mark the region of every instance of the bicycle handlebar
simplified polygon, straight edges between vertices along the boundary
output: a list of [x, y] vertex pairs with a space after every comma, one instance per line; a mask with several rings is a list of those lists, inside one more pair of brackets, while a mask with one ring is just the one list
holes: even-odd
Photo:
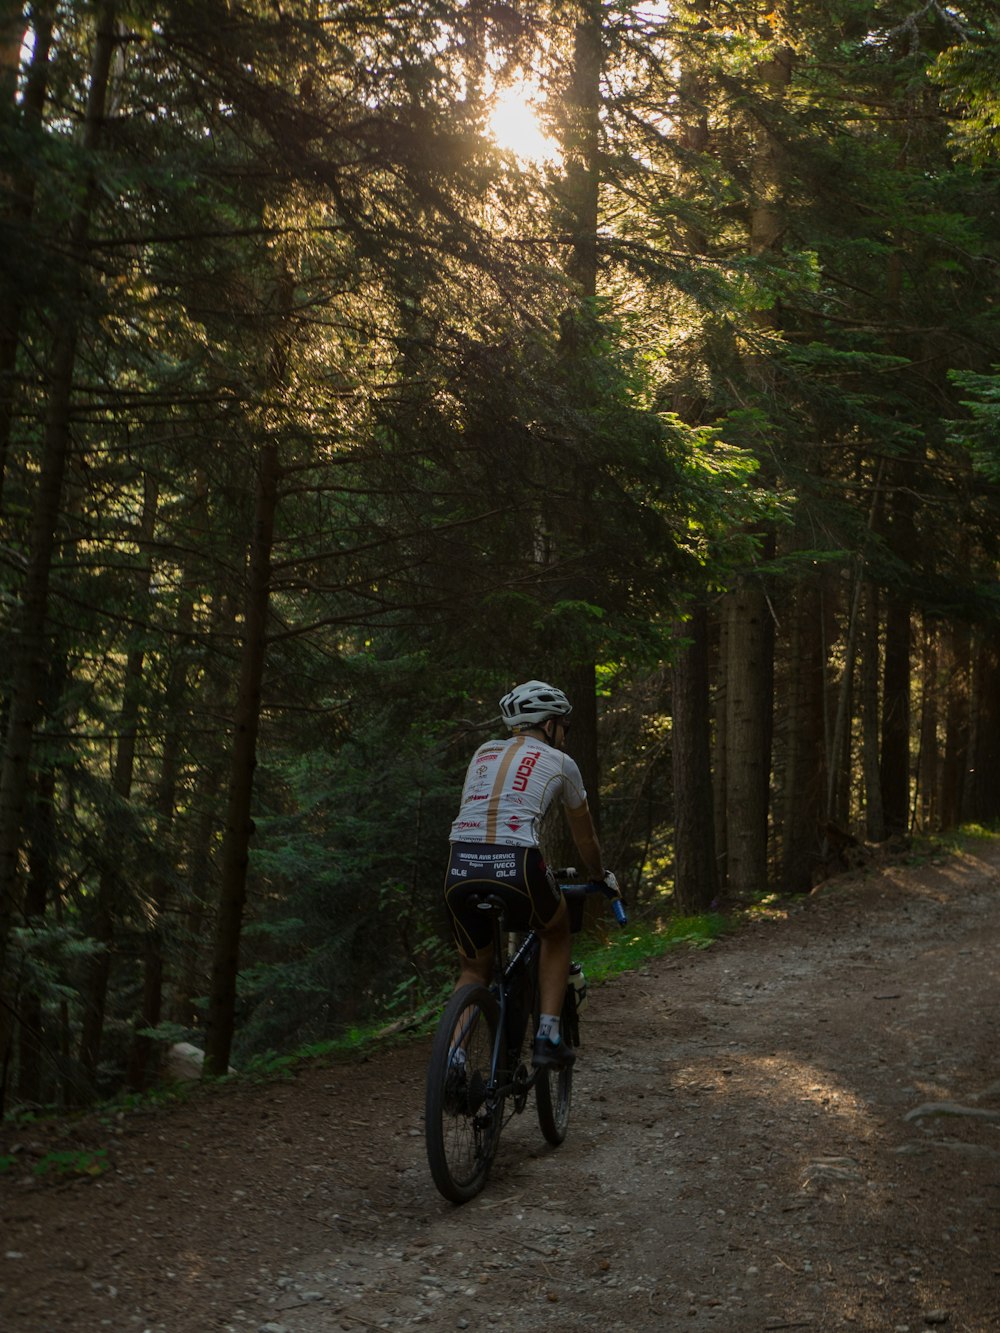
[[[627, 914], [622, 899], [602, 881], [560, 882], [559, 888], [568, 896], [581, 897], [587, 894], [601, 893], [610, 900], [613, 913], [618, 924], [623, 927], [627, 924]], [[564, 867], [553, 871], [555, 878], [560, 881], [574, 877], [577, 873], [574, 867]]]

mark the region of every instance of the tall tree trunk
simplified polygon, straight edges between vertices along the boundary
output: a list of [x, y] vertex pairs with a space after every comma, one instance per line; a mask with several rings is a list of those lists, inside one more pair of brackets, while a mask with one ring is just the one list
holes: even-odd
[[574, 36], [573, 72], [567, 98], [568, 131], [564, 139], [570, 244], [569, 272], [584, 300], [591, 300], [597, 292], [597, 240], [600, 173], [598, 151], [600, 127], [600, 85], [603, 57], [601, 0], [577, 0]]
[[[177, 908], [178, 959], [170, 992], [169, 1020], [186, 1027], [195, 1027], [200, 1017], [195, 1001], [208, 990], [212, 943], [204, 939], [211, 906], [218, 898], [218, 878], [215, 848], [218, 810], [224, 798], [229, 758], [212, 737], [208, 752], [198, 755], [192, 792], [185, 803], [184, 827], [177, 830], [178, 869], [187, 887]], [[235, 694], [228, 672], [215, 656], [209, 655], [203, 675], [198, 674], [201, 713], [215, 718], [235, 710]], [[238, 631], [237, 598], [225, 587], [212, 599], [210, 619], [206, 637], [212, 641], [235, 641]], [[206, 498], [203, 491], [199, 496], [199, 504]]]
[[911, 622], [909, 601], [901, 596], [890, 594], [886, 614], [880, 766], [880, 782], [884, 812], [886, 836], [904, 835], [908, 830], [910, 783], [910, 680]]
[[[0, 517], [4, 512], [4, 489], [14, 412], [17, 352], [19, 344], [22, 312], [20, 302], [11, 298], [0, 304]], [[33, 39], [31, 59], [20, 110], [20, 128], [27, 137], [34, 133], [41, 127], [46, 97], [53, 23], [49, 5], [37, 4], [32, 7]], [[1, 95], [5, 117], [17, 117], [17, 112], [13, 102], [21, 46], [25, 33], [22, 4], [10, 6], [16, 13], [6, 17], [0, 39], [3, 45], [3, 89]], [[13, 198], [9, 214], [15, 223], [24, 224], [30, 219], [34, 208], [35, 178], [33, 173], [23, 171], [10, 182]]]
[[24, 4], [19, 0], [4, 0], [0, 7], [0, 114], [6, 117], [14, 107], [17, 82], [20, 65], [20, 55], [27, 29], [24, 13]]
[[[850, 820], [851, 794], [850, 743], [853, 689], [858, 641], [863, 632], [865, 573], [870, 536], [874, 529], [883, 504], [882, 484], [886, 462], [881, 459], [872, 491], [865, 534], [854, 561], [843, 668], [829, 747], [826, 811], [826, 821], [838, 821], [846, 827]], [[869, 680], [873, 690], [871, 716], [874, 720], [878, 715], [878, 691], [877, 674]], [[863, 662], [861, 692], [863, 709], [866, 709], [867, 669]], [[877, 731], [872, 731], [871, 755], [877, 756]], [[874, 653], [877, 661], [877, 615], [873, 630]], [[866, 748], [863, 742], [863, 764]]]
[[[84, 992], [84, 1012], [81, 1032], [80, 1061], [85, 1075], [93, 1080], [100, 1057], [108, 988], [111, 973], [116, 922], [116, 902], [121, 897], [123, 868], [126, 861], [118, 818], [114, 810], [106, 831], [106, 855], [100, 874], [89, 935], [99, 948], [90, 966]], [[118, 723], [119, 732], [111, 783], [113, 794], [124, 804], [131, 798], [142, 689], [144, 652], [138, 641], [127, 653], [121, 708]], [[147, 473], [144, 482], [144, 506], [137, 537], [140, 554], [137, 564], [137, 596], [141, 601], [148, 594], [152, 573], [151, 549], [155, 526], [158, 498], [157, 485]]]
[[[44, 678], [50, 573], [61, 506], [64, 476], [71, 447], [70, 412], [79, 328], [79, 293], [74, 294], [56, 333], [49, 375], [49, 391], [41, 463], [33, 513], [27, 566], [13, 648], [9, 714], [0, 779], [0, 1058], [6, 1060], [10, 1039], [10, 1009], [4, 991], [11, 975], [8, 960], [11, 930], [23, 915], [24, 890], [19, 869], [34, 732], [40, 709], [38, 682]], [[115, 41], [115, 4], [103, 3], [99, 8], [82, 145], [90, 153], [99, 147]], [[82, 261], [96, 192], [92, 182], [74, 211], [69, 226], [69, 247]]]
[[943, 829], [954, 829], [966, 816], [966, 801], [967, 777], [970, 764], [969, 746], [970, 736], [970, 688], [971, 638], [967, 625], [949, 625], [945, 650], [945, 675], [947, 682], [944, 751], [942, 767], [940, 818]]
[[[768, 815], [772, 741], [773, 621], [764, 585], [757, 576], [743, 576], [726, 599], [727, 631], [727, 784], [726, 801], [728, 888], [735, 894], [754, 893], [766, 887], [768, 880]], [[778, 253], [785, 228], [783, 149], [765, 121], [756, 121], [750, 160], [752, 191], [750, 214], [749, 251], [755, 257]], [[784, 101], [791, 78], [792, 54], [790, 49], [775, 40], [769, 58], [756, 67], [757, 83], [769, 107]], [[745, 359], [748, 378], [769, 390], [771, 374], [768, 356], [755, 353]], [[761, 330], [777, 329], [777, 317], [772, 309], [762, 309], [754, 313], [754, 321]], [[764, 547], [773, 549], [773, 537], [765, 534]], [[772, 24], [776, 16], [772, 13], [765, 22]]]
[[186, 837], [186, 879], [188, 886], [179, 910], [180, 926], [179, 958], [174, 983], [170, 990], [169, 1018], [184, 1027], [194, 1027], [198, 1018], [195, 1000], [206, 991], [208, 983], [207, 947], [203, 943], [215, 879], [213, 853], [214, 836], [217, 824], [215, 811], [221, 800], [226, 779], [223, 764], [208, 763], [200, 769], [193, 803], [198, 812], [192, 831]]
[[[152, 1070], [155, 1042], [147, 1033], [159, 1025], [162, 1014], [165, 963], [164, 954], [163, 917], [171, 894], [171, 876], [167, 869], [156, 869], [152, 875], [146, 906], [147, 921], [143, 937], [143, 981], [140, 1014], [129, 1059], [128, 1081], [133, 1090], [142, 1091], [147, 1087]], [[186, 637], [193, 627], [193, 604], [188, 597], [182, 606], [177, 627], [180, 647], [171, 671], [164, 704], [167, 727], [154, 806], [157, 845], [165, 858], [171, 845], [181, 761], [181, 731], [180, 716], [187, 685]]]
[[978, 823], [989, 824], [1000, 818], [1000, 782], [996, 779], [1000, 769], [1000, 632], [988, 625], [982, 632], [975, 656], [974, 691], [975, 738], [972, 783], [972, 818]]
[[[575, 286], [575, 298], [563, 322], [563, 350], [570, 379], [575, 375], [575, 362], [592, 356], [590, 330], [593, 313], [590, 307], [597, 290], [597, 250], [599, 171], [598, 148], [602, 46], [602, 8], [600, 0], [575, 0], [572, 10], [574, 17], [573, 65], [566, 100], [566, 124], [562, 143], [566, 164], [565, 211], [569, 242], [568, 273]], [[581, 660], [578, 653], [568, 657], [556, 647], [554, 653], [559, 679], [555, 682], [569, 695], [574, 707], [573, 755], [580, 767], [596, 827], [600, 827], [600, 776], [597, 725], [596, 670], [593, 658]], [[575, 859], [573, 846], [562, 821], [549, 825], [555, 859], [564, 863]], [[568, 585], [560, 594], [566, 598], [587, 597], [585, 590]], [[596, 919], [601, 907], [594, 901], [587, 904], [587, 919]]]
[[714, 827], [717, 866], [721, 889], [728, 890], [729, 861], [727, 792], [729, 784], [728, 761], [729, 746], [728, 729], [728, 701], [729, 697], [728, 678], [728, 619], [726, 603], [723, 599], [722, 611], [717, 623], [718, 643], [717, 652], [716, 689], [714, 705], [713, 785]]
[[228, 1070], [235, 1025], [236, 992], [251, 831], [252, 794], [267, 639], [266, 635], [271, 575], [271, 558], [280, 468], [277, 443], [271, 439], [261, 448], [258, 471], [254, 531], [249, 568], [239, 686], [234, 722], [226, 822], [223, 844], [220, 895], [206, 1023], [205, 1073], [210, 1076], [223, 1076]]
[[880, 655], [880, 621], [878, 591], [874, 584], [868, 583], [864, 605], [864, 633], [862, 653], [862, 755], [864, 776], [866, 836], [870, 841], [881, 842], [886, 836], [881, 781], [879, 771], [880, 702], [879, 679]]
[[781, 882], [784, 892], [802, 893], [812, 888], [814, 872], [821, 857], [826, 800], [826, 653], [823, 596], [812, 572], [797, 579], [788, 612], [789, 620], [788, 660], [791, 672], [783, 711], [786, 736], [783, 790], [784, 801]]
[[[725, 843], [717, 838], [718, 805], [712, 766], [712, 703], [710, 683], [710, 628], [707, 601], [700, 599], [691, 605], [689, 621], [674, 625], [675, 646], [672, 667], [672, 762], [675, 817], [674, 822], [675, 898], [684, 911], [702, 911], [719, 895], [720, 863], [724, 861]], [[682, 68], [678, 88], [680, 110], [677, 137], [682, 154], [695, 159], [707, 150], [710, 140], [708, 120], [704, 110], [702, 79], [694, 71]], [[708, 246], [704, 230], [692, 223], [684, 227], [685, 245], [692, 255], [704, 255]], [[700, 417], [700, 403], [680, 394], [674, 398], [674, 409], [682, 419], [694, 424]], [[681, 177], [681, 190], [687, 189], [686, 177]]]
[[[25, 898], [25, 916], [29, 929], [43, 922], [48, 903], [55, 895], [55, 873], [54, 869], [56, 826], [54, 815], [55, 789], [55, 772], [50, 766], [39, 772], [32, 795], [28, 855], [28, 879]], [[16, 1089], [17, 1102], [29, 1106], [44, 1102], [42, 1070], [44, 1014], [41, 996], [30, 986], [19, 995], [18, 1010], [19, 1035]]]
[[753, 578], [740, 578], [735, 590], [726, 596], [727, 634], [726, 691], [727, 785], [726, 791], [728, 846], [727, 887], [734, 895], [749, 895], [763, 891], [768, 884], [768, 817], [770, 770], [773, 637], [770, 607], [763, 591]]
[[916, 825], [921, 832], [928, 833], [936, 829], [940, 804], [939, 791], [940, 758], [938, 739], [940, 691], [938, 663], [939, 646], [937, 624], [923, 618], [921, 684], [920, 737], [918, 752], [918, 767]]
[[673, 681], [672, 750], [675, 827], [675, 856], [674, 895], [678, 908], [687, 913], [705, 912], [719, 893], [715, 843], [712, 779], [710, 756], [710, 710], [708, 612], [704, 603], [693, 604], [689, 620], [675, 630], [675, 637], [685, 639], [676, 645], [672, 671]]

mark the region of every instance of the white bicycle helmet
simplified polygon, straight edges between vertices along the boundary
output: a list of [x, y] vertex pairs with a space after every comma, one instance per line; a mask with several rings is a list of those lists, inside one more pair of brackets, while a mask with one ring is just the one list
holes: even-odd
[[564, 692], [539, 680], [530, 680], [517, 686], [500, 700], [499, 705], [503, 719], [510, 729], [539, 726], [551, 717], [568, 717], [573, 710]]

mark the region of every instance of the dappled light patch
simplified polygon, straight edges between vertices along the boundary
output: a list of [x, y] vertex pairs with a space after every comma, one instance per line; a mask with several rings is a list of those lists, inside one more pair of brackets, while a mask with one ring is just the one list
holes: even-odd
[[698, 1086], [722, 1099], [745, 1096], [749, 1090], [775, 1114], [786, 1107], [799, 1113], [810, 1111], [829, 1113], [844, 1118], [847, 1126], [854, 1132], [863, 1128], [866, 1104], [853, 1088], [825, 1071], [819, 1064], [806, 1061], [787, 1051], [768, 1055], [746, 1053], [729, 1055], [721, 1065], [715, 1062], [694, 1066], [694, 1076], [704, 1080]]

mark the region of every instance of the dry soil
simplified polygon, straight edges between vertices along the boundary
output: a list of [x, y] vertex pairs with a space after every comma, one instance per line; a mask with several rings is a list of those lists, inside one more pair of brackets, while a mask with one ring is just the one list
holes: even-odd
[[[287, 1082], [199, 1091], [186, 1103], [158, 1111], [0, 1133], [0, 1153], [13, 1154], [18, 1166], [0, 1177], [0, 1327], [7, 1333], [135, 1333], [330, 1333], [343, 1329], [692, 1330], [744, 1333], [779, 1329], [989, 1333], [1000, 1330], [1000, 1065], [997, 1018], [1000, 933], [1000, 844], [980, 841], [936, 864], [890, 866], [829, 882], [816, 894], [702, 951], [680, 951], [590, 991], [569, 1136], [559, 1150], [545, 1146], [530, 1107], [507, 1127], [487, 1191], [461, 1208], [438, 1197], [426, 1169], [422, 1125], [423, 1075], [430, 1042], [416, 1039], [359, 1064], [306, 1066]], [[60, 1180], [33, 1172], [57, 1150], [79, 1155], [106, 1150], [109, 1167], [101, 1176]]]

